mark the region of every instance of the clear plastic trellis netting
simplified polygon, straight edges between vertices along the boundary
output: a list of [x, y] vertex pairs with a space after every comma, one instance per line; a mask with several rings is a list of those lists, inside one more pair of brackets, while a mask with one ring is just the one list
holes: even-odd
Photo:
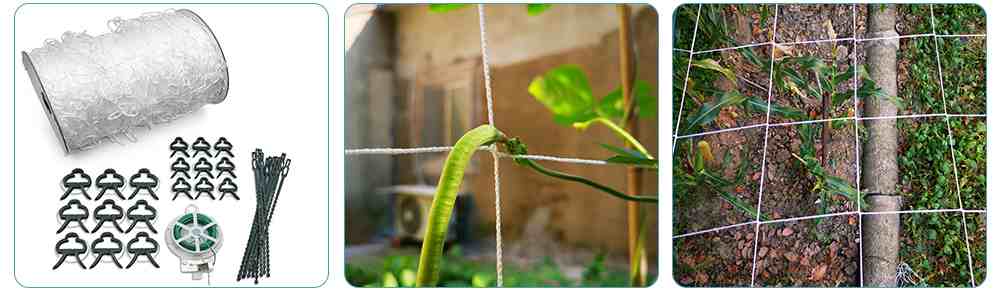
[[[863, 254], [862, 218], [873, 215], [899, 214], [898, 286], [978, 286], [986, 277], [986, 70], [985, 12], [977, 5], [926, 4], [896, 5], [896, 35], [866, 30], [869, 13], [886, 6], [854, 4], [717, 4], [689, 4], [678, 7], [673, 16], [673, 253], [674, 278], [681, 286], [864, 286], [864, 264], [877, 260]], [[871, 212], [865, 199], [871, 194], [862, 187], [863, 148], [869, 140], [868, 124], [888, 120], [896, 121], [897, 145], [899, 211]], [[886, 96], [869, 78], [865, 45], [889, 40], [898, 43], [896, 62], [897, 96]], [[894, 116], [865, 117], [865, 101], [890, 99], [898, 110]]]

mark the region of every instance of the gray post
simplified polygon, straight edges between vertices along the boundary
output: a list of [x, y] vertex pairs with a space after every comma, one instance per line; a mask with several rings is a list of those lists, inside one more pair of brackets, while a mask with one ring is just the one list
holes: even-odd
[[[866, 211], [898, 211], [900, 207], [900, 197], [896, 193], [898, 178], [897, 153], [897, 132], [895, 119], [865, 120], [869, 137], [863, 148], [862, 186], [868, 194], [865, 198], [868, 205]], [[863, 282], [866, 287], [895, 287], [898, 262], [899, 236], [899, 214], [880, 214], [878, 215], [866, 215], [862, 218], [863, 238]], [[883, 39], [883, 40], [863, 42], [867, 56], [866, 65], [872, 80], [889, 96], [897, 96], [897, 61], [898, 39]], [[896, 20], [896, 5], [872, 4], [868, 7], [867, 38], [899, 36], [895, 30]], [[864, 103], [864, 115], [868, 117], [897, 115], [897, 108], [891, 101], [871, 95]]]

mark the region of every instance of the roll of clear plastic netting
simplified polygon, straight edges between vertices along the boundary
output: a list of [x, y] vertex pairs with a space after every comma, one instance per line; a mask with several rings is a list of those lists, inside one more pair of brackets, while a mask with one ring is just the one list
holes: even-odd
[[229, 83], [228, 70], [225, 58], [216, 37], [204, 21], [191, 10], [182, 9], [150, 13], [131, 19], [114, 18], [108, 22], [110, 32], [93, 37], [85, 32], [65, 32], [59, 40], [47, 39], [43, 46], [22, 53], [23, 63], [48, 117], [67, 154], [84, 150], [105, 142], [136, 141], [136, 129], [148, 129], [157, 124], [168, 122], [197, 110], [207, 104], [218, 104], [226, 98]]

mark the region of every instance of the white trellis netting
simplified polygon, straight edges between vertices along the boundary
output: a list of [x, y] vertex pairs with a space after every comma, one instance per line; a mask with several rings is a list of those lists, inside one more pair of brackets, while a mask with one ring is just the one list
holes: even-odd
[[[676, 151], [676, 143], [682, 139], [754, 128], [764, 128], [760, 181], [757, 198], [756, 219], [752, 221], [675, 235], [672, 239], [676, 239], [750, 225], [754, 226], [754, 244], [750, 286], [756, 285], [758, 249], [761, 225], [830, 217], [857, 215], [859, 220], [865, 215], [900, 214], [960, 213], [971, 286], [976, 286], [975, 274], [966, 220], [966, 213], [985, 214], [985, 210], [966, 209], [962, 200], [957, 164], [955, 158], [954, 139], [949, 119], [955, 117], [985, 117], [985, 114], [951, 114], [947, 112], [947, 104], [944, 94], [944, 85], [938, 44], [940, 38], [979, 37], [985, 38], [986, 34], [937, 34], [934, 16], [934, 7], [930, 4], [930, 17], [932, 33], [872, 38], [857, 38], [857, 4], [852, 4], [853, 37], [779, 43], [775, 41], [779, 13], [778, 4], [774, 4], [774, 15], [770, 30], [770, 42], [758, 43], [725, 48], [695, 51], [699, 21], [701, 20], [702, 6], [699, 3], [689, 49], [673, 48], [674, 52], [688, 53], [688, 63], [680, 103], [683, 107], [688, 88], [687, 84], [694, 57], [700, 54], [763, 46], [771, 46], [771, 56], [767, 95], [768, 108], [764, 123], [683, 135], [678, 135], [684, 108], [677, 108], [676, 124], [673, 136], [672, 156]], [[761, 220], [764, 183], [767, 172], [767, 150], [770, 126], [789, 126], [843, 120], [853, 120], [855, 125], [855, 156], [860, 156], [860, 146], [859, 125], [866, 120], [920, 118], [922, 117], [939, 117], [944, 119], [947, 127], [952, 166], [958, 200], [958, 208], [947, 209], [907, 210], [884, 212], [868, 212], [862, 210], [862, 199], [860, 191], [857, 198], [856, 211], [852, 211], [770, 220]], [[855, 112], [853, 117], [848, 117], [781, 123], [771, 123], [770, 113], [773, 88], [772, 84], [774, 67], [774, 47], [778, 45], [812, 44], [845, 41], [851, 41], [855, 49], [852, 61], [854, 72], [853, 90], [855, 111], [858, 106], [857, 92], [858, 88], [857, 48], [861, 42], [891, 39], [918, 38], [920, 37], [933, 38], [938, 72], [938, 86], [945, 113], [903, 115], [875, 117], [864, 117]], [[863, 268], [864, 264], [862, 229], [859, 221], [857, 234], [860, 285], [864, 286]], [[860, 157], [855, 157], [855, 188], [860, 189]], [[762, 89], [764, 88], [745, 79], [748, 83]]]
[[[512, 155], [499, 151], [494, 144], [490, 146], [478, 148], [482, 151], [489, 151], [493, 158], [493, 168], [495, 204], [496, 260], [497, 287], [503, 287], [503, 263], [502, 259], [503, 245], [501, 233], [501, 206], [499, 158], [514, 158]], [[489, 125], [495, 126], [494, 118], [492, 90], [487, 41], [485, 16], [483, 3], [477, 5], [479, 18], [480, 42], [484, 78], [485, 98]], [[348, 156], [369, 155], [394, 155], [423, 154], [449, 152], [452, 148], [451, 146], [439, 146], [435, 147], [397, 148], [366, 148], [346, 149], [344, 153]], [[633, 165], [613, 163], [602, 160], [543, 155], [520, 155], [516, 157], [532, 160], [603, 166], [608, 165], [629, 166]]]

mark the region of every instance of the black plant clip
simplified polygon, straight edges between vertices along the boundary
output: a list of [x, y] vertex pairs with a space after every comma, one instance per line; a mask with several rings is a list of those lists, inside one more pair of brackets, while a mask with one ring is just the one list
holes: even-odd
[[176, 137], [170, 145], [170, 150], [172, 151], [170, 157], [173, 158], [177, 153], [181, 153], [186, 157], [190, 157], [187, 151], [189, 149], [189, 145], [180, 137]]
[[[139, 256], [144, 256], [148, 259], [149, 263], [156, 268], [161, 268], [155, 260], [154, 255], [158, 252], [159, 246], [158, 242], [155, 239], [151, 238], [147, 232], [138, 232], [134, 238], [130, 240], [126, 247], [126, 251], [132, 255], [132, 258], [126, 268], [131, 268], [136, 263]], [[152, 247], [135, 247], [133, 246], [141, 241], [150, 243]]]
[[138, 194], [140, 190], [146, 190], [154, 200], [159, 200], [154, 190], [159, 185], [159, 180], [157, 176], [151, 173], [149, 169], [143, 168], [129, 178], [129, 185], [134, 189], [133, 193], [129, 196], [128, 200], [133, 199]]
[[196, 179], [200, 177], [204, 173], [210, 178], [214, 179], [215, 177], [211, 172], [214, 167], [206, 158], [202, 157], [196, 163], [193, 168], [196, 173], [194, 177]]
[[[89, 213], [89, 209], [76, 199], [71, 199], [68, 203], [59, 209], [58, 214], [59, 217], [63, 222], [59, 229], [57, 230], [57, 234], [65, 230], [68, 226], [70, 222], [75, 222], [86, 232], [90, 232], [84, 224], [84, 220], [88, 219], [90, 215]], [[82, 213], [66, 213], [70, 210], [74, 208], [74, 206], [78, 209], [82, 210]]]
[[[106, 222], [111, 222], [118, 231], [122, 233], [125, 233], [123, 229], [118, 223], [124, 216], [124, 211], [122, 207], [118, 205], [111, 199], [103, 200], [103, 203], [94, 209], [94, 217], [97, 221], [97, 224], [92, 231], [92, 233], [96, 233]], [[111, 210], [111, 213], [102, 213], [106, 210]]]
[[192, 167], [182, 158], [177, 158], [171, 165], [171, 169], [173, 172], [170, 178], [174, 178], [180, 173], [186, 178], [190, 179], [191, 177], [188, 172]]
[[204, 153], [208, 157], [212, 157], [212, 154], [210, 152], [212, 145], [203, 137], [198, 137], [195, 142], [190, 146], [195, 152], [192, 157], [197, 157], [199, 153]]
[[92, 200], [86, 190], [91, 187], [93, 183], [91, 177], [85, 173], [83, 169], [79, 168], [75, 168], [71, 173], [66, 175], [62, 180], [62, 183], [66, 191], [59, 200], [65, 200], [74, 190], [79, 190], [87, 200]]
[[230, 157], [235, 157], [231, 151], [234, 146], [224, 137], [220, 137], [214, 145], [214, 149], [217, 151], [215, 157], [219, 157], [222, 153], [226, 153]]
[[232, 195], [236, 200], [240, 200], [240, 197], [236, 193], [239, 187], [233, 181], [233, 180], [229, 178], [225, 178], [218, 187], [218, 191], [222, 193], [218, 199], [221, 200], [228, 194]]
[[235, 164], [227, 157], [223, 157], [216, 163], [215, 167], [219, 172], [218, 178], [223, 176], [223, 174], [227, 174], [235, 180], [236, 176], [234, 172], [235, 168]]
[[207, 178], [202, 177], [195, 186], [195, 190], [197, 193], [194, 199], [196, 200], [203, 194], [208, 194], [209, 198], [216, 201], [216, 197], [211, 193], [215, 188], [214, 184]]
[[[126, 218], [131, 221], [130, 226], [126, 229], [125, 233], [131, 232], [139, 222], [143, 222], [147, 226], [149, 230], [155, 234], [157, 231], [151, 222], [157, 218], [157, 210], [153, 207], [145, 200], [139, 200], [126, 211]], [[140, 207], [149, 213], [137, 213]]]
[[175, 193], [172, 200], [176, 200], [179, 195], [182, 194], [186, 196], [191, 200], [195, 200], [190, 194], [192, 187], [186, 180], [182, 179], [177, 179], [170, 189]]
[[[93, 253], [97, 255], [97, 256], [90, 266], [90, 270], [97, 266], [104, 256], [109, 256], [113, 262], [119, 269], [123, 268], [121, 264], [118, 260], [118, 256], [124, 249], [122, 241], [118, 239], [110, 232], [103, 232], [100, 237], [91, 243], [91, 249]], [[99, 247], [99, 245], [106, 242], [114, 243], [114, 247]]]
[[[68, 257], [73, 257], [82, 269], [87, 269], [80, 256], [86, 254], [88, 250], [87, 243], [74, 232], [69, 232], [63, 239], [59, 240], [55, 246], [55, 253], [61, 256], [52, 269], [55, 270], [61, 266]], [[65, 245], [71, 243], [71, 241], [79, 246], [75, 248], [67, 247], [62, 247]]]
[[119, 174], [113, 169], [110, 168], [105, 170], [103, 174], [99, 175], [96, 180], [96, 184], [101, 190], [94, 200], [100, 200], [103, 196], [107, 190], [113, 190], [120, 198], [124, 200], [125, 196], [121, 193], [120, 189], [125, 186], [125, 180], [123, 176]]

